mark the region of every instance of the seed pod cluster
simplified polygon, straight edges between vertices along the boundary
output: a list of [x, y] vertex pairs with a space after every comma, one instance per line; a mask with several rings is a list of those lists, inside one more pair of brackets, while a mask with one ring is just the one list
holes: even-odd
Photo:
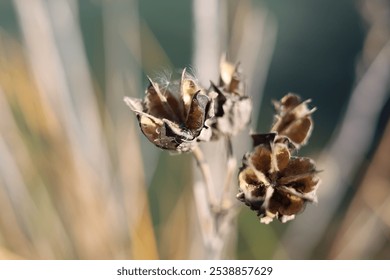
[[179, 84], [179, 87], [164, 87], [149, 78], [150, 83], [146, 90], [144, 99], [125, 97], [124, 101], [137, 116], [140, 128], [146, 138], [156, 146], [162, 149], [178, 152], [190, 152], [197, 142], [215, 140], [223, 136], [233, 136], [249, 124], [252, 107], [250, 98], [244, 94], [244, 87], [239, 67], [227, 61], [223, 58], [220, 65], [220, 80], [218, 85], [211, 83], [209, 90], [202, 88], [194, 77], [188, 74], [184, 68], [179, 82], [172, 81], [172, 84]]
[[307, 202], [316, 202], [316, 191], [320, 182], [314, 160], [306, 157], [293, 156], [294, 152], [302, 145], [306, 143], [310, 135], [313, 124], [311, 116], [315, 109], [308, 109], [309, 100], [302, 103], [298, 95], [288, 94], [274, 104], [276, 112], [275, 120], [270, 133], [252, 135], [254, 150], [244, 156], [243, 163], [238, 176], [239, 186], [239, 192], [236, 197], [244, 203], [259, 216], [261, 223], [269, 224], [275, 217], [284, 223], [295, 218], [295, 215], [303, 211]]
[[[212, 83], [208, 90], [201, 87], [194, 77], [183, 70], [180, 81], [171, 83], [178, 86], [170, 87], [164, 86], [149, 79], [150, 83], [146, 90], [144, 99], [125, 97], [124, 101], [137, 116], [140, 129], [149, 141], [159, 148], [177, 152], [191, 152], [198, 142], [214, 140], [224, 137], [232, 137], [249, 125], [252, 108], [251, 100], [245, 93], [245, 88], [239, 65], [230, 63], [223, 57], [220, 64], [220, 78], [217, 84]], [[274, 102], [275, 114], [273, 124], [269, 133], [252, 135], [254, 149], [250, 152], [245, 154], [238, 174], [239, 190], [236, 198], [245, 204], [259, 216], [260, 222], [268, 224], [276, 218], [284, 223], [295, 218], [295, 215], [304, 210], [306, 204], [317, 200], [316, 191], [320, 182], [315, 163], [312, 159], [305, 157], [300, 157], [293, 155], [301, 146], [306, 144], [311, 134], [313, 127], [313, 121], [311, 116], [315, 110], [309, 108], [310, 100], [302, 101], [298, 95], [289, 93], [280, 100]]]

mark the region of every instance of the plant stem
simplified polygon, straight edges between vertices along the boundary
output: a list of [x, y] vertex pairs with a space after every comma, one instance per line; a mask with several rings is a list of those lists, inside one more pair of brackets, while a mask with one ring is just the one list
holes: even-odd
[[226, 139], [227, 157], [227, 168], [225, 180], [223, 187], [220, 205], [221, 210], [230, 207], [229, 199], [231, 183], [232, 183], [233, 175], [235, 169], [237, 164], [236, 159], [234, 158], [231, 138], [230, 136], [226, 136], [225, 141]]
[[[206, 253], [206, 258], [211, 259], [218, 259], [222, 257], [225, 239], [231, 231], [231, 222], [237, 213], [237, 209], [233, 209], [230, 194], [231, 183], [236, 165], [236, 162], [233, 156], [232, 144], [230, 137], [226, 137], [227, 157], [228, 159], [224, 183], [218, 189], [220, 192], [217, 198], [211, 171], [210, 166], [206, 161], [203, 151], [199, 147], [193, 148], [193, 155], [196, 160], [202, 175], [203, 182], [198, 182], [194, 184], [194, 192], [196, 205]], [[207, 204], [203, 202], [207, 199]], [[204, 191], [200, 191], [203, 187]]]
[[213, 181], [211, 173], [210, 167], [206, 161], [203, 153], [199, 146], [196, 146], [192, 151], [192, 153], [198, 165], [204, 181], [206, 188], [207, 199], [209, 204], [209, 205], [212, 209], [217, 206], [217, 199], [215, 195], [215, 190]]

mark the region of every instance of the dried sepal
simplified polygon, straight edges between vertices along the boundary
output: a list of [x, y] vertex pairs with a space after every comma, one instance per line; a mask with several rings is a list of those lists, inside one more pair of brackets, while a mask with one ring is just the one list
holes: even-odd
[[234, 94], [239, 95], [243, 95], [244, 86], [242, 82], [242, 75], [239, 63], [235, 64], [232, 63], [228, 61], [227, 62], [226, 55], [221, 56], [220, 67], [220, 73], [219, 86], [223, 91]]
[[220, 65], [220, 76], [218, 85], [211, 83], [211, 86], [209, 90], [209, 94], [216, 94], [215, 105], [215, 121], [213, 124], [213, 138], [217, 139], [222, 135], [230, 136], [235, 135], [249, 124], [252, 110], [252, 103], [249, 97], [245, 95], [245, 88], [240, 70], [239, 64], [233, 64], [227, 61], [225, 56], [223, 56]]
[[309, 109], [308, 104], [312, 100], [307, 100], [302, 102], [300, 96], [290, 93], [283, 97], [280, 101], [274, 101], [274, 105], [276, 113], [274, 122], [271, 131], [279, 134], [277, 135], [288, 137], [297, 149], [306, 144], [309, 137], [310, 137], [313, 127], [313, 123], [311, 115], [317, 108]]
[[276, 133], [270, 133], [268, 134], [257, 134], [252, 136], [254, 144], [254, 149], [251, 153], [247, 153], [243, 159], [243, 165], [238, 175], [239, 183], [239, 192], [237, 198], [255, 211], [260, 218], [260, 222], [267, 224], [276, 218], [282, 222], [286, 222], [295, 218], [295, 215], [302, 212], [307, 202], [312, 202], [316, 201], [316, 190], [320, 181], [318, 177], [314, 161], [308, 158], [291, 156], [288, 139], [279, 137]]
[[139, 124], [141, 130], [148, 140], [158, 147], [164, 149], [172, 151], [183, 152], [189, 151], [193, 148], [197, 141], [208, 141], [211, 136], [211, 120], [214, 116], [214, 106], [213, 95], [208, 95], [184, 69], [180, 82], [180, 85], [176, 91], [172, 91], [168, 88], [161, 90], [160, 85], [149, 78], [150, 84], [146, 90], [145, 97], [143, 100], [135, 98], [125, 97], [124, 101], [137, 116]]

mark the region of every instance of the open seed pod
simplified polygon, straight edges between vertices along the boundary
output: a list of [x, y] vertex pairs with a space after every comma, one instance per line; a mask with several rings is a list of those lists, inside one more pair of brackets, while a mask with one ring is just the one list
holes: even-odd
[[220, 78], [218, 86], [212, 83], [208, 93], [216, 93], [217, 95], [215, 106], [215, 117], [216, 117], [212, 126], [213, 130], [213, 138], [216, 139], [222, 135], [226, 135], [230, 136], [235, 135], [249, 124], [252, 110], [252, 103], [249, 97], [245, 95], [245, 88], [242, 79], [242, 75], [239, 68], [239, 64], [235, 65], [225, 60], [227, 59], [223, 55], [220, 65]]
[[171, 92], [170, 89], [161, 90], [160, 86], [149, 78], [150, 84], [147, 89], [145, 98], [143, 100], [135, 98], [125, 97], [124, 100], [131, 110], [136, 113], [141, 130], [148, 140], [158, 147], [164, 149], [172, 151], [183, 152], [190, 151], [197, 141], [208, 141], [211, 136], [210, 122], [214, 115], [214, 101], [215, 95], [207, 95], [201, 87], [197, 83], [194, 78], [188, 75], [184, 69], [182, 73], [180, 84], [176, 92]]
[[310, 137], [313, 127], [313, 123], [311, 115], [317, 108], [309, 109], [307, 104], [312, 100], [307, 100], [302, 102], [300, 96], [290, 93], [283, 97], [280, 101], [274, 101], [274, 105], [276, 112], [273, 125], [270, 132], [277, 132], [279, 135], [288, 137], [294, 145], [296, 149], [299, 149], [301, 146], [306, 144], [309, 137]]
[[307, 202], [312, 202], [316, 201], [316, 190], [320, 182], [314, 161], [309, 158], [291, 156], [287, 137], [283, 139], [275, 133], [253, 135], [254, 145], [254, 150], [243, 157], [243, 165], [240, 170], [238, 178], [239, 182], [239, 191], [237, 198], [255, 211], [260, 218], [260, 222], [267, 224], [271, 222], [274, 218], [278, 218], [283, 223], [295, 218], [295, 215], [303, 211]]

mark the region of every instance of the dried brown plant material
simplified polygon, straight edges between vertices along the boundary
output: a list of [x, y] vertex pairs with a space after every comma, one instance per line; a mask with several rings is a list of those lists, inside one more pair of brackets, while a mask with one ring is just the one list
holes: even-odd
[[289, 93], [280, 100], [274, 102], [276, 112], [275, 120], [270, 133], [266, 134], [252, 134], [254, 150], [243, 157], [243, 165], [238, 174], [239, 188], [238, 199], [255, 211], [260, 218], [260, 222], [268, 224], [276, 217], [283, 223], [293, 219], [303, 210], [307, 202], [313, 202], [317, 201], [316, 191], [320, 182], [314, 160], [309, 158], [292, 156], [293, 152], [306, 142], [310, 136], [313, 125], [311, 115], [316, 108], [310, 110], [307, 105], [311, 100], [302, 102], [299, 96]]
[[163, 149], [180, 152], [185, 152], [189, 151], [193, 148], [197, 141], [206, 141], [210, 139], [211, 135], [210, 121], [214, 116], [214, 101], [215, 95], [207, 95], [204, 90], [200, 87], [195, 79], [186, 73], [186, 69], [184, 68], [178, 89], [166, 87], [163, 91], [161, 86], [150, 79], [150, 84], [147, 89], [145, 98], [143, 100], [135, 98], [125, 97], [124, 100], [131, 110], [136, 113], [141, 130], [148, 140], [158, 147]]
[[308, 104], [312, 100], [307, 100], [302, 102], [300, 96], [290, 93], [283, 97], [280, 101], [274, 101], [274, 105], [276, 112], [273, 125], [270, 132], [276, 132], [282, 136], [287, 136], [295, 146], [297, 149], [306, 144], [309, 137], [310, 137], [313, 127], [313, 123], [311, 115], [317, 108], [309, 109]]
[[320, 181], [318, 177], [314, 161], [309, 158], [291, 156], [290, 149], [286, 141], [280, 141], [276, 133], [253, 135], [254, 145], [254, 149], [251, 153], [247, 153], [243, 159], [243, 165], [238, 175], [240, 191], [237, 198], [255, 211], [260, 218], [260, 222], [267, 224], [271, 222], [274, 218], [278, 218], [283, 223], [295, 218], [295, 215], [303, 211], [306, 203], [316, 201], [316, 190]]
[[212, 83], [209, 93], [216, 93], [217, 95], [215, 106], [215, 120], [213, 124], [213, 138], [216, 139], [223, 135], [231, 136], [235, 135], [249, 124], [252, 110], [252, 103], [249, 97], [245, 95], [245, 89], [241, 72], [238, 64], [233, 64], [227, 61], [225, 56], [223, 56], [220, 65], [220, 77], [218, 86]]

